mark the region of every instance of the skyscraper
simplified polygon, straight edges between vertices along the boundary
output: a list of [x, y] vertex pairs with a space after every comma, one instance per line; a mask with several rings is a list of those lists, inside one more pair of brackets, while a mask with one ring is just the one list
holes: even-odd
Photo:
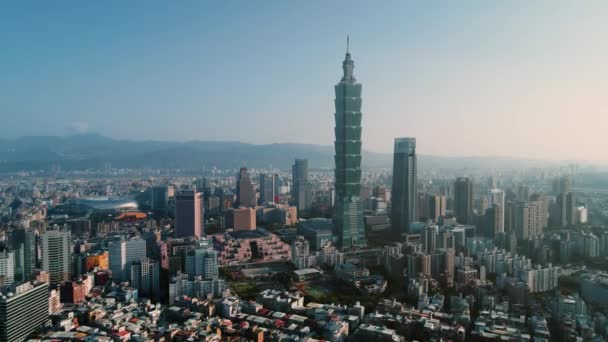
[[6, 250], [0, 253], [0, 286], [9, 286], [14, 282], [15, 272], [14, 266], [15, 266], [14, 256], [14, 252]]
[[256, 201], [255, 194], [248, 169], [245, 167], [241, 167], [239, 173], [237, 177], [237, 185], [236, 189], [237, 193], [237, 199], [236, 206], [253, 207], [256, 205]]
[[217, 252], [215, 252], [211, 246], [198, 246], [191, 250], [187, 251], [186, 258], [186, 272], [191, 279], [197, 276], [201, 276], [205, 279], [216, 279], [219, 275], [218, 267], [219, 267]]
[[504, 228], [505, 218], [504, 220], [505, 212], [505, 194], [503, 190], [497, 189], [490, 189], [488, 194], [489, 200], [489, 204], [491, 207], [494, 206], [496, 207], [495, 216], [496, 214], [495, 220], [496, 224], [494, 234], [491, 236], [496, 236], [496, 234], [504, 233]]
[[34, 231], [23, 229], [14, 229], [10, 235], [10, 243], [11, 247], [15, 252], [15, 279], [19, 281], [27, 280], [31, 277], [36, 266], [36, 236]]
[[59, 228], [47, 231], [41, 235], [42, 251], [42, 267], [44, 271], [48, 273], [51, 284], [58, 284], [64, 281], [69, 281], [71, 277], [72, 255], [72, 250], [71, 231], [64, 229]]
[[311, 186], [309, 181], [308, 170], [308, 159], [296, 159], [294, 164], [292, 167], [293, 189], [293, 193], [294, 203], [297, 208], [299, 212], [305, 211], [310, 209], [312, 203]]
[[338, 243], [342, 249], [350, 249], [366, 245], [365, 234], [362, 213], [362, 204], [360, 199], [361, 187], [361, 97], [362, 84], [357, 83], [353, 73], [354, 63], [349, 52], [347, 42], [347, 50], [343, 66], [343, 76], [341, 80], [335, 87], [335, 190], [336, 196], [334, 210], [334, 225]]
[[147, 258], [143, 258], [132, 263], [130, 267], [130, 281], [132, 286], [140, 291], [143, 296], [158, 296], [160, 293], [160, 284], [159, 277], [160, 271], [159, 262]]
[[166, 210], [168, 206], [168, 186], [164, 185], [153, 186], [150, 190], [151, 198], [151, 203], [152, 209], [157, 210]]
[[175, 237], [179, 238], [190, 237], [195, 237], [199, 238], [203, 235], [204, 211], [202, 197], [202, 193], [198, 192], [195, 190], [181, 190], [175, 197]]
[[408, 233], [410, 224], [416, 220], [417, 206], [417, 159], [415, 150], [416, 146], [416, 142], [415, 138], [396, 138], [394, 142], [393, 176], [392, 189], [392, 207], [391, 216], [393, 236], [398, 237], [404, 233]]
[[110, 270], [112, 271], [112, 277], [116, 283], [130, 278], [130, 267], [133, 262], [146, 258], [146, 240], [137, 237], [127, 240], [122, 240], [122, 239], [111, 241], [108, 245]]
[[447, 197], [440, 195], [432, 195], [429, 199], [429, 208], [430, 216], [429, 218], [436, 222], [437, 222], [440, 217], [444, 217], [446, 215], [447, 205]]
[[267, 203], [274, 202], [275, 192], [275, 177], [271, 174], [262, 173], [259, 177], [260, 195], [259, 201], [260, 205], [266, 205]]
[[472, 220], [473, 208], [473, 186], [472, 181], [468, 178], [464, 177], [460, 177], [455, 180], [454, 186], [454, 215], [459, 223], [466, 224], [470, 224]]

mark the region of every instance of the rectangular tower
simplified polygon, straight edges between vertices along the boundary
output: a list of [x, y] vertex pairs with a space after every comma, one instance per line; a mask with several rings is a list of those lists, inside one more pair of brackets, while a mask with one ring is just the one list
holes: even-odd
[[204, 208], [203, 209], [202, 193], [198, 192], [195, 190], [182, 190], [175, 197], [175, 237], [179, 238], [192, 237], [201, 237], [203, 233], [203, 222], [204, 218], [203, 214]]
[[418, 192], [417, 191], [417, 171], [416, 142], [415, 138], [396, 138], [394, 142], [393, 179], [391, 201], [392, 206], [391, 215], [391, 221], [394, 237], [399, 238], [401, 234], [408, 233], [410, 224], [416, 220]]

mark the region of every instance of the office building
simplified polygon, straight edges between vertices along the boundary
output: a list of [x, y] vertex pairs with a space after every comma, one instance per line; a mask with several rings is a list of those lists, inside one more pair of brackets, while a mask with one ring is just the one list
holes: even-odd
[[48, 283], [34, 283], [26, 282], [15, 287], [15, 289], [10, 291], [6, 290], [0, 291], [0, 341], [20, 342], [25, 341], [28, 336], [43, 327], [48, 326], [49, 322], [49, 308], [48, 287]]
[[202, 197], [202, 193], [198, 192], [195, 190], [183, 190], [177, 193], [175, 197], [175, 237], [177, 238], [194, 237], [199, 238], [203, 235], [204, 211]]
[[231, 217], [231, 224], [232, 228], [236, 231], [245, 230], [255, 230], [257, 225], [256, 216], [256, 211], [252, 208], [237, 208], [230, 211]]
[[437, 247], [437, 242], [439, 226], [435, 225], [428, 225], [423, 228], [421, 233], [421, 237], [422, 247], [423, 252], [431, 254], [435, 251]]
[[236, 206], [249, 207], [255, 207], [256, 203], [256, 197], [248, 169], [245, 167], [241, 167], [238, 175], [237, 176], [237, 183], [236, 187], [237, 197]]
[[127, 240], [120, 239], [112, 241], [108, 244], [109, 260], [109, 265], [112, 275], [113, 280], [117, 283], [123, 281], [128, 280], [130, 276], [130, 267], [133, 262], [146, 258], [146, 240], [145, 240], [138, 237]]
[[168, 193], [168, 187], [165, 185], [157, 185], [159, 186], [154, 186], [150, 189], [151, 199], [151, 206], [153, 210], [158, 210], [160, 211], [168, 209], [168, 202], [169, 198]]
[[295, 206], [298, 208], [298, 212], [306, 211], [310, 209], [312, 204], [312, 192], [311, 183], [309, 182], [308, 167], [308, 159], [296, 159], [294, 164], [292, 167], [292, 175], [293, 183], [292, 194]]
[[558, 177], [554, 179], [552, 185], [553, 189], [553, 193], [554, 195], [565, 194], [572, 192], [573, 183], [572, 179], [569, 175], [565, 175], [565, 176]]
[[435, 222], [439, 222], [438, 221], [440, 217], [445, 217], [447, 208], [447, 197], [442, 195], [431, 195], [429, 198], [429, 218]]
[[211, 246], [197, 246], [196, 248], [188, 251], [186, 255], [186, 272], [191, 279], [197, 276], [200, 276], [205, 279], [214, 279], [218, 277], [219, 273], [218, 269], [219, 265], [217, 252], [215, 252]]
[[556, 205], [554, 211], [556, 218], [553, 222], [561, 226], [565, 227], [576, 224], [576, 213], [577, 209], [575, 196], [573, 192], [566, 193], [561, 193], [556, 196]]
[[275, 178], [273, 174], [268, 174], [262, 173], [259, 177], [259, 184], [260, 190], [259, 205], [266, 205], [275, 201]]
[[130, 285], [138, 290], [141, 295], [148, 297], [157, 297], [160, 293], [160, 271], [159, 262], [146, 258], [141, 259], [133, 262], [130, 267]]
[[33, 230], [19, 229], [15, 229], [10, 234], [10, 244], [12, 249], [15, 253], [15, 280], [22, 281], [29, 280], [33, 273], [33, 271], [36, 267], [37, 255], [36, 238], [36, 234]]
[[464, 177], [460, 177], [455, 180], [454, 186], [454, 215], [458, 223], [465, 224], [472, 224], [473, 206], [473, 185], [472, 181], [468, 178]]
[[393, 236], [397, 238], [405, 233], [409, 233], [409, 227], [412, 222], [417, 221], [417, 169], [416, 142], [415, 138], [396, 138], [394, 142], [393, 169], [393, 176], [391, 196], [391, 220]]
[[362, 84], [357, 83], [353, 74], [354, 62], [348, 49], [343, 64], [343, 76], [341, 80], [335, 87], [335, 191], [334, 222], [338, 244], [343, 249], [351, 249], [365, 246], [366, 242], [362, 211], [362, 205], [360, 197], [361, 189], [361, 99]]
[[492, 236], [496, 236], [505, 232], [504, 226], [505, 218], [504, 220], [505, 210], [505, 194], [503, 190], [497, 189], [490, 189], [488, 193], [489, 203], [490, 207], [495, 207], [495, 215], [496, 215], [495, 219], [496, 223], [494, 228], [495, 228]]
[[13, 284], [15, 275], [15, 267], [14, 252], [6, 250], [0, 253], [0, 287], [4, 286], [8, 286]]
[[69, 281], [71, 277], [72, 261], [72, 248], [71, 233], [69, 230], [61, 228], [57, 228], [52, 230], [47, 230], [41, 237], [42, 261], [42, 269], [48, 273], [50, 282], [52, 284], [59, 284], [65, 281]]

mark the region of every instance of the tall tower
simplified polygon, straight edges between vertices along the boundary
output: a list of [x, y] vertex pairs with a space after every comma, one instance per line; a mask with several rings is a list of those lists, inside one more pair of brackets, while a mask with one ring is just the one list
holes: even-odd
[[184, 190], [179, 192], [175, 197], [175, 237], [179, 238], [190, 237], [200, 238], [202, 236], [204, 228], [204, 210], [202, 197], [202, 193], [198, 192], [195, 190]]
[[496, 225], [494, 228], [493, 236], [496, 236], [496, 234], [504, 233], [505, 229], [504, 228], [505, 218], [504, 220], [505, 208], [505, 194], [503, 190], [497, 189], [490, 189], [488, 193], [490, 207], [496, 206], [495, 216], [496, 215], [495, 219]]
[[396, 138], [394, 144], [393, 176], [392, 191], [392, 206], [391, 219], [393, 232], [393, 236], [398, 238], [403, 233], [408, 233], [410, 224], [416, 220], [418, 192], [417, 191], [417, 159], [415, 150], [416, 146], [416, 142], [415, 138]]
[[275, 179], [273, 174], [261, 173], [259, 177], [260, 196], [259, 201], [259, 205], [265, 205], [271, 202], [274, 202], [275, 192]]
[[360, 198], [361, 186], [361, 97], [362, 84], [358, 83], [353, 75], [354, 64], [349, 51], [347, 39], [347, 50], [343, 66], [343, 76], [341, 80], [335, 87], [335, 189], [334, 226], [338, 244], [343, 249], [350, 249], [365, 246], [366, 242], [362, 213], [362, 206]]
[[473, 186], [472, 182], [469, 178], [461, 177], [457, 178], [454, 184], [454, 215], [458, 222], [462, 224], [470, 224], [472, 220], [473, 208]]
[[237, 179], [237, 206], [250, 207], [256, 207], [256, 201], [255, 194], [248, 169], [245, 167], [241, 167]]
[[64, 228], [56, 228], [56, 229], [48, 231], [41, 235], [42, 255], [42, 267], [44, 271], [48, 273], [51, 284], [59, 284], [65, 281], [69, 281], [71, 277], [72, 260], [72, 243], [70, 231]]
[[308, 170], [308, 159], [296, 159], [294, 164], [292, 167], [293, 189], [293, 194], [294, 202], [299, 212], [309, 210], [312, 204], [311, 185], [309, 181]]

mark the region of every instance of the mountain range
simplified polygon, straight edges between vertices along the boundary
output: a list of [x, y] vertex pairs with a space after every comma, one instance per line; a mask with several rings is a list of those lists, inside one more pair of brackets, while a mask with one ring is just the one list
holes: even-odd
[[[66, 170], [101, 169], [109, 163], [115, 168], [147, 169], [197, 169], [215, 167], [222, 169], [227, 168], [236, 168], [243, 165], [256, 168], [273, 166], [282, 169], [289, 169], [295, 158], [307, 158], [311, 168], [333, 168], [334, 146], [290, 143], [278, 143], [258, 145], [231, 141], [147, 141], [119, 140], [96, 134], [80, 134], [65, 136], [30, 136], [9, 140], [0, 140], [0, 172], [47, 170], [57, 165]], [[419, 169], [434, 168], [445, 169], [514, 168], [551, 165], [556, 163], [533, 160], [502, 157], [448, 157], [419, 155]], [[363, 168], [392, 168], [392, 154], [363, 151]]]

